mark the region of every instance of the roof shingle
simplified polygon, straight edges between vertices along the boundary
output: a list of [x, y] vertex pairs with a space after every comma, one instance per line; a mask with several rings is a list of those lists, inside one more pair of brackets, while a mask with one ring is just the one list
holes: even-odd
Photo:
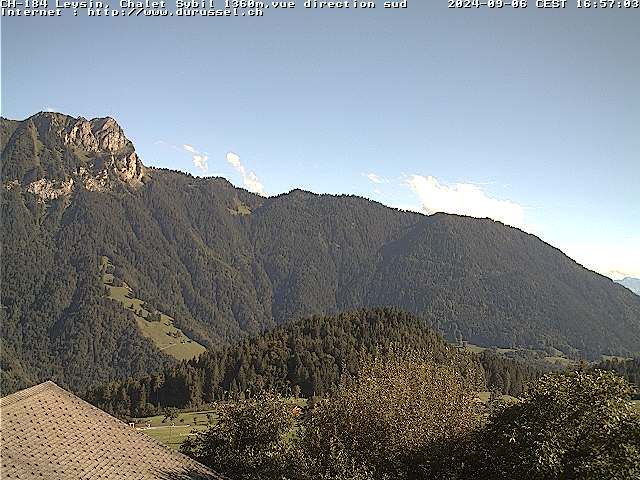
[[197, 462], [167, 447], [63, 389], [52, 382], [48, 381], [0, 399], [1, 453], [1, 478], [27, 480], [35, 479], [84, 480], [102, 479], [137, 480], [219, 480], [223, 478]]

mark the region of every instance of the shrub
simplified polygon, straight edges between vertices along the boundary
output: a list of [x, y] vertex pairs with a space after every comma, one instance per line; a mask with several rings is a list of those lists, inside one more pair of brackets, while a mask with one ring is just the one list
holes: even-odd
[[395, 356], [387, 358], [375, 358], [364, 363], [356, 379], [346, 378], [330, 398], [320, 402], [312, 413], [304, 432], [303, 446], [311, 473], [310, 478], [323, 476], [339, 478], [340, 469], [354, 468], [367, 478], [365, 472], [370, 471], [374, 478], [408, 478], [415, 473], [417, 466], [438, 462], [440, 457], [430, 456], [440, 444], [466, 434], [478, 424], [479, 418], [476, 412], [472, 393], [465, 387], [463, 379], [454, 368], [425, 361], [417, 355]]
[[631, 480], [640, 478], [640, 417], [629, 402], [630, 388], [626, 381], [612, 373], [599, 371], [591, 372], [578, 371], [573, 373], [549, 375], [542, 378], [526, 394], [522, 403], [507, 407], [494, 414], [491, 420], [475, 439], [475, 450], [467, 463], [466, 479], [523, 478], [534, 480], [578, 479], [583, 480]]
[[264, 393], [252, 398], [246, 398], [218, 404], [215, 408], [217, 416], [216, 422], [205, 431], [186, 440], [181, 447], [182, 452], [211, 467], [218, 472], [233, 479], [274, 479], [291, 478], [297, 468], [296, 431], [295, 414], [291, 403], [282, 397], [272, 393]]

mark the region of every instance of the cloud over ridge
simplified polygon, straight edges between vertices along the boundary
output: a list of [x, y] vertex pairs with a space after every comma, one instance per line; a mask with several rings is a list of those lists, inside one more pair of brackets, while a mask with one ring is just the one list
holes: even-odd
[[442, 184], [434, 177], [413, 174], [405, 182], [418, 197], [421, 203], [421, 208], [424, 213], [431, 214], [438, 212], [465, 215], [480, 218], [487, 217], [515, 227], [521, 228], [525, 227], [524, 208], [520, 205], [512, 201], [493, 198], [488, 195], [477, 185], [468, 183], [458, 183], [450, 185]]
[[187, 144], [183, 144], [183, 149], [191, 154], [194, 165], [204, 173], [208, 171], [208, 157], [205, 153], [200, 152], [192, 146]]
[[365, 175], [372, 183], [379, 184], [387, 183], [390, 182], [386, 178], [379, 175], [375, 173], [371, 172], [371, 173], [362, 174]]
[[264, 188], [264, 186], [253, 171], [248, 171], [241, 161], [239, 155], [233, 152], [228, 152], [226, 155], [226, 159], [229, 164], [235, 168], [237, 172], [241, 175], [244, 185], [249, 191], [265, 197], [268, 195]]

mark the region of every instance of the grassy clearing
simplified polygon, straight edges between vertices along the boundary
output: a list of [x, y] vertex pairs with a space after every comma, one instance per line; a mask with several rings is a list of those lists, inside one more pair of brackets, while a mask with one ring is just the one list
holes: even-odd
[[473, 353], [477, 353], [475, 354], [481, 353], [486, 350], [488, 349], [474, 344], [469, 343], [465, 343], [463, 349], [468, 352]]
[[137, 418], [136, 425], [148, 425], [152, 427], [167, 427], [173, 422], [176, 426], [189, 424], [192, 425], [205, 425], [209, 423], [209, 414], [211, 421], [215, 421], [215, 414], [213, 410], [202, 410], [204, 411], [190, 412], [185, 412], [179, 413], [177, 418], [171, 422], [163, 420], [165, 419], [164, 415], [160, 415], [138, 419]]
[[630, 357], [619, 356], [607, 355], [602, 355], [601, 357], [603, 361], [622, 361], [631, 360], [634, 358]]
[[[471, 343], [465, 342], [464, 345], [463, 350], [473, 353], [481, 353], [487, 350], [492, 350], [491, 348], [479, 346]], [[495, 351], [499, 354], [503, 355], [516, 352], [519, 350], [523, 350], [525, 349], [505, 348], [495, 348]]]
[[[476, 393], [476, 397], [481, 403], [486, 404], [488, 403], [491, 397], [491, 392], [486, 391]], [[508, 395], [500, 395], [500, 400], [510, 403], [516, 403], [522, 401], [515, 397]]]
[[103, 284], [108, 298], [117, 301], [134, 314], [138, 327], [143, 335], [152, 340], [157, 347], [165, 353], [179, 360], [187, 360], [195, 357], [206, 351], [205, 347], [191, 339], [175, 326], [172, 318], [159, 311], [150, 311], [150, 307], [145, 305], [143, 301], [134, 297], [132, 290], [126, 283], [116, 281], [113, 274], [108, 272], [114, 269], [108, 258], [103, 256], [100, 263]]
[[136, 423], [136, 427], [149, 436], [172, 448], [177, 450], [189, 435], [206, 430], [210, 424], [215, 423], [215, 415], [210, 411], [180, 413], [175, 420], [163, 422], [165, 417], [162, 415], [140, 419]]
[[181, 444], [192, 434], [206, 430], [210, 424], [214, 424], [216, 420], [216, 416], [214, 412], [210, 410], [205, 410], [194, 412], [185, 412], [179, 413], [177, 419], [169, 421], [165, 419], [164, 415], [160, 415], [139, 419], [135, 422], [137, 428], [144, 433], [164, 444], [174, 449], [178, 450]]
[[236, 201], [235, 208], [233, 209], [230, 208], [228, 209], [231, 214], [235, 216], [239, 215], [242, 216], [249, 215], [252, 213], [250, 208], [246, 205], [237, 200]]
[[494, 348], [484, 347], [470, 343], [464, 342], [464, 346], [456, 345], [456, 347], [464, 351], [477, 354], [489, 350], [493, 350], [498, 354], [510, 358], [529, 358], [533, 357], [546, 362], [556, 367], [569, 367], [577, 364], [576, 361], [568, 358], [560, 351], [555, 349], [551, 349], [555, 355], [549, 355], [548, 353], [541, 350], [537, 350], [522, 348]]
[[[135, 421], [136, 428], [153, 438], [170, 447], [177, 450], [184, 441], [191, 435], [198, 432], [204, 431], [211, 425], [215, 424], [217, 420], [217, 416], [214, 410], [203, 410], [192, 412], [181, 412], [175, 420], [170, 421], [165, 419], [165, 415], [159, 415], [137, 419]], [[288, 401], [294, 406], [305, 408], [307, 404], [307, 399], [291, 397]]]
[[527, 349], [505, 348], [497, 348], [493, 349], [488, 347], [484, 347], [470, 343], [464, 342], [464, 347], [458, 347], [468, 352], [473, 353], [481, 353], [487, 350], [495, 350], [495, 352], [501, 355], [506, 355], [520, 351], [523, 351]]
[[574, 365], [576, 365], [577, 362], [574, 361], [565, 357], [559, 356], [545, 356], [544, 359], [545, 361], [554, 365], [556, 365], [564, 367], [568, 367]]
[[175, 427], [167, 426], [167, 427], [148, 429], [141, 429], [142, 432], [173, 449], [178, 450], [183, 442], [190, 436], [198, 432], [206, 430], [209, 427], [202, 425], [197, 426], [187, 425], [176, 425]]

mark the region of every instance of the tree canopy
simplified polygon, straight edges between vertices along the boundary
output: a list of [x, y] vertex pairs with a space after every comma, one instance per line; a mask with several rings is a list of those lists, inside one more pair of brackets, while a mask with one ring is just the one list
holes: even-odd
[[630, 385], [612, 372], [578, 371], [545, 375], [529, 388], [520, 402], [494, 405], [488, 417], [459, 373], [449, 366], [436, 364], [419, 356], [405, 355], [368, 356], [355, 376], [347, 374], [331, 394], [300, 409], [288, 399], [272, 394], [262, 394], [251, 398], [221, 402], [218, 423], [207, 431], [190, 437], [181, 450], [233, 479], [280, 480], [343, 479], [430, 480], [492, 480], [506, 478], [523, 478], [536, 480], [634, 480], [640, 475], [640, 413], [629, 404]]

